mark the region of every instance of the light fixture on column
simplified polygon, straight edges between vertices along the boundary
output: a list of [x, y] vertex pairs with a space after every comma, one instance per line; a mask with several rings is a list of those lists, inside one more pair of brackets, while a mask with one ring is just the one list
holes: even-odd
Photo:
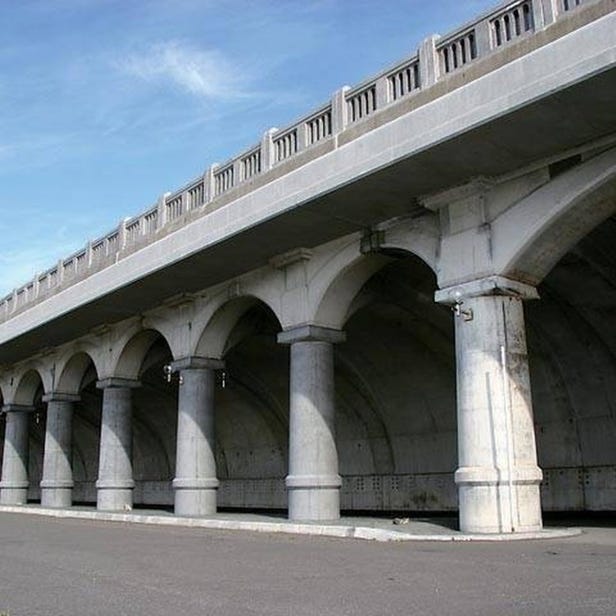
[[177, 380], [179, 385], [183, 385], [183, 379], [182, 375], [175, 372], [171, 364], [164, 364], [163, 369], [164, 377], [167, 383], [171, 383], [173, 380], [175, 374], [177, 374]]
[[222, 369], [217, 371], [218, 379], [218, 381], [222, 389], [226, 389], [229, 384], [229, 376], [226, 370]]
[[461, 299], [461, 295], [459, 291], [455, 292], [455, 302], [451, 308], [455, 316], [463, 318], [464, 321], [473, 321], [473, 313], [472, 309], [463, 309], [462, 307], [464, 303]]

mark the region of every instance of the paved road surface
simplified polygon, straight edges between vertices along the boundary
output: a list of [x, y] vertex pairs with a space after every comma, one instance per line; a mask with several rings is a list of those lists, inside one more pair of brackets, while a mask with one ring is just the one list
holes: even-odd
[[348, 540], [156, 527], [0, 514], [0, 612], [11, 616], [170, 615], [364, 616], [371, 615], [505, 616], [510, 615], [616, 615], [616, 528], [589, 528], [587, 533], [577, 538], [529, 542], [453, 544], [424, 543], [386, 544]]

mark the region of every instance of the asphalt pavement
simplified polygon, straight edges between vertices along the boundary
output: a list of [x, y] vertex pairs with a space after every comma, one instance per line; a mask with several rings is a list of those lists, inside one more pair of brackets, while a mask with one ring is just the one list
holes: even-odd
[[0, 513], [0, 614], [12, 616], [162, 615], [241, 615], [296, 616], [420, 614], [489, 616], [522, 615], [616, 615], [616, 525], [586, 526], [581, 537], [496, 543], [451, 543], [423, 542], [393, 543], [191, 528], [148, 526]]

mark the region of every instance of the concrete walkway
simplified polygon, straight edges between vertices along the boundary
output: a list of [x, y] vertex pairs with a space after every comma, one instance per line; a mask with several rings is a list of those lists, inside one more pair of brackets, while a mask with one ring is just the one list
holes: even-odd
[[552, 527], [531, 533], [499, 534], [484, 535], [463, 533], [453, 529], [455, 518], [412, 518], [395, 525], [393, 518], [375, 517], [343, 517], [339, 521], [324, 523], [292, 522], [279, 515], [236, 512], [222, 512], [210, 517], [178, 517], [167, 511], [139, 509], [128, 512], [101, 512], [91, 507], [73, 507], [69, 509], [56, 509], [44, 508], [38, 505], [20, 506], [0, 506], [0, 513], [16, 513], [42, 516], [140, 524], [225, 530], [235, 530], [268, 533], [280, 533], [361, 539], [385, 542], [420, 541], [460, 542], [477, 541], [503, 541], [559, 538], [576, 536], [582, 533], [581, 529]]

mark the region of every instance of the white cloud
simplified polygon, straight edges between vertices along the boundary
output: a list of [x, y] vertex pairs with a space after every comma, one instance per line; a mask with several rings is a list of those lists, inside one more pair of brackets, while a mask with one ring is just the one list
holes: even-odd
[[120, 68], [129, 74], [150, 82], [172, 87], [178, 87], [191, 94], [208, 99], [221, 98], [227, 99], [246, 96], [242, 83], [241, 72], [218, 51], [198, 49], [176, 41], [169, 41], [154, 45], [145, 53], [133, 54], [119, 62]]

